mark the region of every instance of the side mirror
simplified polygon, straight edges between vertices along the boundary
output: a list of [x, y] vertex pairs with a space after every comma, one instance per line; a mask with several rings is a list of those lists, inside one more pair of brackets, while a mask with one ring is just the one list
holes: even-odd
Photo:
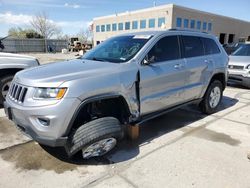
[[145, 65], [148, 65], [154, 62], [155, 60], [155, 56], [151, 56], [150, 59], [147, 54], [143, 61], [144, 66]]

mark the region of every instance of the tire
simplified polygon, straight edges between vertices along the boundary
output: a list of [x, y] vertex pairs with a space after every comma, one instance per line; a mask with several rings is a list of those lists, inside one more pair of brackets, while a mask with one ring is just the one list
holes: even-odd
[[[206, 114], [210, 114], [215, 113], [218, 109], [218, 107], [222, 99], [223, 91], [223, 87], [222, 83], [218, 80], [214, 80], [208, 87], [206, 92], [203, 98], [203, 99], [200, 104], [200, 108], [202, 112]], [[212, 92], [215, 92], [219, 98], [215, 97], [218, 99], [216, 100], [214, 100], [215, 101], [213, 104], [213, 100], [212, 98], [211, 95], [213, 95]], [[218, 93], [219, 92], [221, 93]]]
[[[72, 146], [70, 149], [70, 156], [71, 156], [82, 150], [83, 156], [84, 159], [88, 159], [88, 158], [101, 156], [107, 153], [111, 150], [113, 149], [116, 144], [116, 141], [123, 138], [123, 136], [124, 132], [120, 123], [118, 119], [111, 117], [105, 117], [103, 118], [97, 119], [87, 123], [79, 127], [72, 136], [70, 145]], [[109, 151], [105, 152], [100, 152], [100, 154], [98, 155], [92, 156], [88, 156], [84, 155], [84, 152], [88, 150], [92, 145], [97, 143], [103, 140], [107, 140], [107, 144], [109, 139], [112, 141], [114, 141], [114, 145]], [[100, 150], [104, 151], [104, 149]]]
[[0, 79], [0, 104], [2, 104], [5, 99], [5, 97], [10, 86], [10, 84], [13, 79], [14, 75], [9, 75], [5, 76], [1, 78]]

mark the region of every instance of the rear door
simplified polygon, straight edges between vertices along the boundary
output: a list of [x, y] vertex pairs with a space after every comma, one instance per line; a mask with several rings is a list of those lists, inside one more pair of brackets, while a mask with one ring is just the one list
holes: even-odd
[[154, 62], [148, 65], [140, 65], [140, 88], [141, 110], [141, 116], [159, 110], [170, 107], [177, 104], [181, 103], [183, 100], [183, 87], [185, 84], [186, 71], [184, 59], [181, 58], [179, 41], [179, 37], [175, 35], [170, 36], [165, 36], [160, 39], [156, 43], [148, 53], [148, 59], [154, 59]]
[[185, 59], [187, 72], [185, 91], [185, 100], [188, 101], [198, 98], [199, 98], [203, 89], [204, 84], [206, 77], [208, 66], [208, 61], [206, 57], [205, 58], [203, 43], [201, 37], [197, 36], [187, 35], [183, 35], [181, 36], [182, 40], [182, 51]]

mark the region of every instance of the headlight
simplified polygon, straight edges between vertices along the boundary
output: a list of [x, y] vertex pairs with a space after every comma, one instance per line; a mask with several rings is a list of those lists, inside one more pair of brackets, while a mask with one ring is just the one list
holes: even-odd
[[65, 94], [67, 89], [65, 88], [36, 88], [36, 90], [33, 98], [36, 99], [58, 99], [56, 100], [62, 99]]

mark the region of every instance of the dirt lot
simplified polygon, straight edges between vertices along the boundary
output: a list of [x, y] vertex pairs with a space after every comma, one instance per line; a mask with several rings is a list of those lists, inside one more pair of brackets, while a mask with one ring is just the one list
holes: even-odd
[[250, 150], [250, 90], [238, 87], [228, 87], [225, 92], [222, 104], [218, 113], [208, 116], [201, 114], [196, 106], [190, 106], [172, 112], [166, 115], [148, 122], [142, 126], [140, 136], [137, 141], [124, 140], [113, 152], [101, 158], [84, 161], [78, 156], [71, 160], [66, 159], [62, 150], [58, 149], [43, 148], [18, 132], [14, 126], [5, 116], [2, 108], [0, 111], [0, 187], [68, 187], [98, 187], [102, 188], [107, 187], [141, 187], [145, 188], [160, 187], [216, 187], [239, 188], [250, 187], [250, 160], [247, 159], [247, 154]]

